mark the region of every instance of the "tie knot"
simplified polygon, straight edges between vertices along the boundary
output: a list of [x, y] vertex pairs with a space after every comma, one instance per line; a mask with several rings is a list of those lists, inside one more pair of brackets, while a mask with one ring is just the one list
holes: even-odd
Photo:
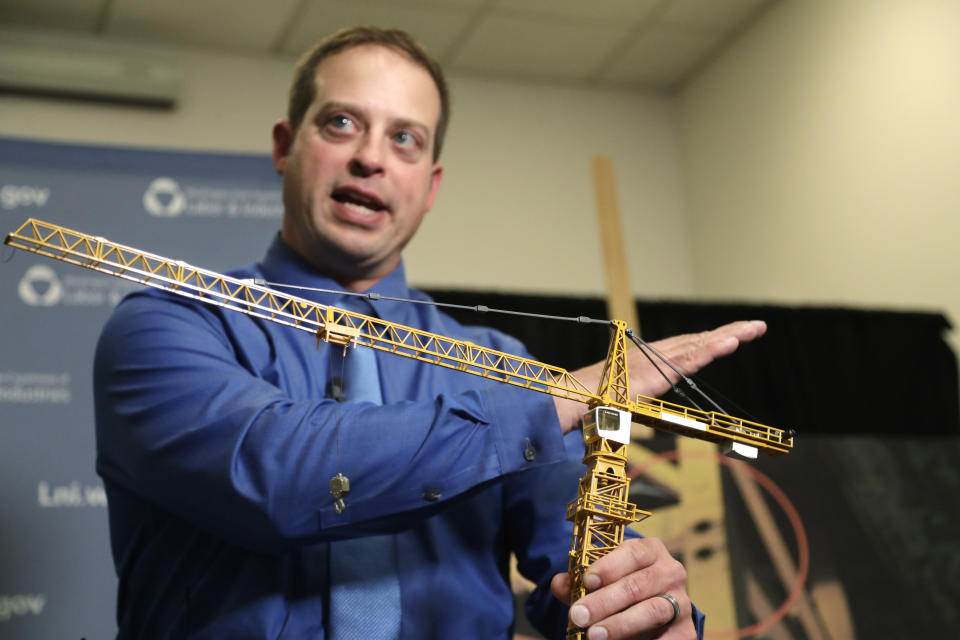
[[361, 296], [353, 295], [345, 295], [335, 305], [345, 310], [370, 316], [378, 316], [371, 303], [368, 299]]

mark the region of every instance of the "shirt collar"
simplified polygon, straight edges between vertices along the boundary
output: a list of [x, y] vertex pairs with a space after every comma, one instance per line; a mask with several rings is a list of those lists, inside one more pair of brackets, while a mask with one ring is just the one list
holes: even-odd
[[[344, 297], [342, 287], [334, 280], [321, 272], [286, 245], [277, 232], [258, 268], [268, 282], [311, 287], [326, 291], [317, 291], [276, 287], [283, 292], [310, 300], [320, 304], [337, 306]], [[406, 280], [404, 264], [402, 259], [396, 268], [364, 293], [375, 293], [385, 296], [408, 299], [412, 297]], [[410, 314], [410, 307], [415, 306], [408, 303], [380, 299], [369, 301], [379, 317], [400, 319]]]

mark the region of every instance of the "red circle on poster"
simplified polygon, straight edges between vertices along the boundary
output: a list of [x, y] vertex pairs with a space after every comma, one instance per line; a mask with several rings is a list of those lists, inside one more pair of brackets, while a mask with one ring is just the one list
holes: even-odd
[[631, 479], [644, 472], [655, 464], [685, 457], [713, 457], [722, 464], [732, 468], [737, 468], [744, 471], [776, 501], [784, 512], [791, 524], [797, 541], [798, 553], [797, 571], [788, 596], [776, 611], [759, 622], [744, 628], [717, 632], [708, 632], [704, 634], [706, 638], [714, 639], [725, 638], [742, 638], [761, 633], [782, 619], [794, 605], [802, 593], [809, 571], [809, 547], [806, 532], [797, 510], [782, 490], [767, 476], [744, 462], [718, 454], [681, 454], [675, 450], [654, 455], [648, 464], [631, 469], [628, 475]]

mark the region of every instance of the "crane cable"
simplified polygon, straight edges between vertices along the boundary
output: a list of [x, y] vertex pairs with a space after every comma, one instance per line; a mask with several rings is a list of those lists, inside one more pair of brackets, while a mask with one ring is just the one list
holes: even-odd
[[[549, 320], [573, 322], [580, 324], [594, 324], [611, 325], [611, 320], [596, 319], [585, 316], [561, 316], [494, 308], [483, 305], [469, 305], [410, 299], [383, 295], [375, 292], [363, 293], [267, 281], [262, 279], [254, 278], [253, 283], [260, 286], [305, 290], [322, 293], [351, 296], [371, 300], [386, 300], [484, 313], [493, 313]], [[701, 396], [720, 413], [728, 413], [689, 377], [681, 372], [670, 360], [637, 335], [633, 329], [628, 328], [624, 331], [677, 395], [688, 401], [698, 410], [705, 411], [678, 384], [672, 381], [654, 359], [651, 354], [661, 361], [674, 371], [688, 388]]]
[[251, 281], [258, 286], [265, 286], [306, 290], [317, 292], [351, 296], [373, 300], [385, 300], [472, 311], [480, 313], [495, 313], [538, 318], [543, 319], [575, 322], [581, 324], [597, 324], [610, 325], [610, 320], [595, 319], [585, 316], [571, 317], [542, 314], [495, 308], [491, 308], [485, 305], [474, 305], [474, 306], [410, 299], [383, 295], [375, 292], [365, 293], [359, 293], [340, 290], [320, 288], [300, 285], [295, 285], [273, 282], [255, 278]]

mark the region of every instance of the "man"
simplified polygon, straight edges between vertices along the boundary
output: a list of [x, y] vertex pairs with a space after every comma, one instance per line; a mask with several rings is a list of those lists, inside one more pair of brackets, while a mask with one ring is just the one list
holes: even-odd
[[[702, 622], [686, 595], [684, 571], [657, 539], [634, 539], [593, 565], [585, 580], [590, 593], [567, 610], [566, 554], [571, 538], [563, 507], [574, 495], [582, 468], [569, 453], [584, 406], [378, 352], [371, 384], [346, 384], [344, 403], [333, 388], [356, 358], [282, 326], [155, 292], [142, 292], [122, 302], [102, 333], [95, 364], [98, 463], [109, 497], [112, 544], [120, 581], [118, 607], [120, 637], [249, 638], [509, 638], [512, 626], [512, 599], [505, 575], [507, 555], [516, 552], [520, 570], [539, 585], [528, 604], [528, 616], [550, 637], [561, 635], [568, 616], [593, 638], [693, 638]], [[405, 284], [401, 253], [431, 206], [444, 173], [438, 159], [449, 110], [443, 75], [430, 57], [403, 32], [361, 28], [337, 33], [306, 56], [293, 82], [288, 118], [273, 127], [274, 166], [283, 177], [284, 216], [281, 230], [264, 259], [234, 275], [317, 288], [304, 295], [324, 304], [351, 305], [336, 289], [425, 300]], [[490, 330], [462, 327], [432, 307], [379, 299], [361, 312], [521, 355], [522, 344]], [[763, 333], [763, 323], [744, 323], [661, 342], [658, 347], [690, 373]], [[632, 361], [631, 389], [654, 396], [667, 386], [639, 357]], [[341, 504], [329, 481], [337, 478], [350, 480]], [[576, 373], [588, 385], [599, 381], [599, 366]], [[363, 578], [343, 572], [370, 565]], [[374, 398], [351, 395], [377, 388]]]

